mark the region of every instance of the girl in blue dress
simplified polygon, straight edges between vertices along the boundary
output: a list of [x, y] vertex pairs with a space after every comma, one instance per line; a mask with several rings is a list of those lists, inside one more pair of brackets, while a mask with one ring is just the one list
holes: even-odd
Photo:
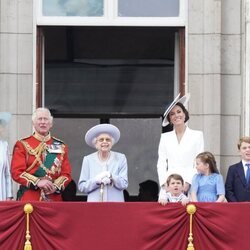
[[192, 201], [197, 202], [225, 202], [225, 190], [223, 178], [219, 172], [216, 163], [215, 158], [213, 154], [209, 152], [203, 152], [198, 154], [196, 158], [196, 168], [198, 173], [194, 175], [192, 182], [191, 191], [191, 197]]

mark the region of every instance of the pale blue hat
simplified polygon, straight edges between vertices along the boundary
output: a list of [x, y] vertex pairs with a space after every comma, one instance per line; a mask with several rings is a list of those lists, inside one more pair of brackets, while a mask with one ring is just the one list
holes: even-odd
[[97, 125], [88, 130], [86, 134], [85, 135], [85, 142], [91, 147], [95, 148], [95, 144], [93, 142], [94, 138], [98, 137], [101, 134], [105, 133], [110, 135], [114, 140], [114, 144], [118, 142], [120, 138], [120, 133], [119, 129], [115, 126], [111, 124], [100, 124], [98, 125]]
[[10, 121], [11, 117], [11, 113], [7, 112], [0, 112], [0, 124], [4, 125], [4, 126], [8, 124]]

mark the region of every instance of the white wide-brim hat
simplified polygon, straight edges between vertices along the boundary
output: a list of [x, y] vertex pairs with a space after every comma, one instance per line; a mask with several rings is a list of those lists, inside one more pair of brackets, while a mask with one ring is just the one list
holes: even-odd
[[91, 147], [95, 148], [95, 145], [93, 140], [101, 134], [109, 134], [114, 140], [114, 144], [118, 142], [120, 137], [120, 133], [119, 129], [115, 126], [110, 124], [101, 124], [97, 125], [88, 130], [86, 134], [85, 135], [85, 142]]
[[180, 92], [177, 97], [174, 100], [168, 107], [164, 113], [163, 115], [163, 119], [162, 126], [164, 127], [168, 125], [169, 124], [169, 120], [168, 122], [167, 117], [170, 112], [177, 103], [181, 103], [185, 106], [186, 106], [188, 102], [190, 97], [190, 93], [188, 93], [185, 95], [181, 97], [180, 96]]
[[10, 121], [11, 117], [11, 113], [7, 112], [0, 112], [0, 124], [4, 125], [4, 126], [8, 124]]

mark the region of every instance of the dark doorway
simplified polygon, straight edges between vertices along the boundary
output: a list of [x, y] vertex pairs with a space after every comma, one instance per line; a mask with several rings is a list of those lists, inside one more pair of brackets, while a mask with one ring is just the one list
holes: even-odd
[[166, 100], [172, 99], [174, 90], [175, 36], [177, 31], [175, 28], [137, 27], [48, 27], [44, 29], [45, 39], [45, 105], [53, 110], [54, 114], [59, 117], [73, 116], [90, 117], [159, 117], [163, 112], [166, 104]]
[[[121, 139], [113, 150], [123, 152], [127, 156], [129, 171], [129, 186], [128, 190], [131, 195], [137, 195], [139, 190], [139, 184], [145, 180], [150, 179], [158, 181], [156, 168], [158, 144], [162, 130], [161, 123], [161, 115], [174, 96], [174, 90], [181, 80], [182, 67], [180, 63], [181, 59], [176, 57], [176, 51], [181, 52], [177, 41], [180, 33], [178, 28], [170, 27], [41, 27], [44, 40], [44, 86], [42, 94], [45, 106], [51, 109], [55, 120], [53, 134], [64, 140], [69, 146], [70, 158], [73, 169], [73, 176], [76, 182], [78, 181], [83, 156], [94, 151], [84, 143], [84, 135], [89, 128], [104, 120], [118, 126], [121, 131]], [[176, 80], [176, 71], [178, 76]]]

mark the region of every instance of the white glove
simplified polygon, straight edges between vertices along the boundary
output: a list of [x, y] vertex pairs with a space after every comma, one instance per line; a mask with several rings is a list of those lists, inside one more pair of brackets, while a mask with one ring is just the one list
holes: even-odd
[[103, 172], [102, 172], [104, 176], [105, 177], [111, 178], [109, 177], [111, 177], [111, 173], [109, 171], [105, 171]]
[[104, 177], [101, 182], [102, 183], [105, 185], [107, 185], [111, 184], [111, 179], [107, 177]]
[[95, 177], [95, 180], [97, 184], [101, 184], [102, 183], [102, 179], [105, 177], [109, 177], [108, 178], [111, 176], [109, 171], [105, 171], [103, 172], [102, 172]]

